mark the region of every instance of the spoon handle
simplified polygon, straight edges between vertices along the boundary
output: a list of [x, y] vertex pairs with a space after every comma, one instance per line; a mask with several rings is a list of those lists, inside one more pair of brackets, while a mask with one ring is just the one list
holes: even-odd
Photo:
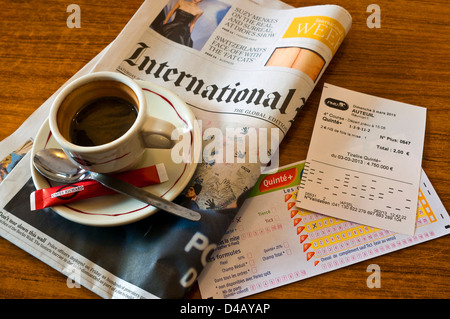
[[105, 174], [91, 172], [90, 175], [91, 178], [99, 182], [105, 186], [118, 192], [136, 199], [168, 212], [184, 218], [188, 219], [192, 221], [199, 221], [201, 217], [199, 213], [174, 203], [150, 193], [142, 189], [118, 179]]

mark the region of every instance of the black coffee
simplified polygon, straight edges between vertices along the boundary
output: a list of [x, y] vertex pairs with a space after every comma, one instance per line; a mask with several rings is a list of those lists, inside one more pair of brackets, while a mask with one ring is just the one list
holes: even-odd
[[128, 131], [136, 120], [138, 112], [136, 106], [125, 100], [118, 97], [109, 96], [102, 97], [87, 104], [76, 114], [72, 120], [70, 127], [70, 139], [72, 143], [82, 146], [96, 146], [109, 143], [119, 138]]

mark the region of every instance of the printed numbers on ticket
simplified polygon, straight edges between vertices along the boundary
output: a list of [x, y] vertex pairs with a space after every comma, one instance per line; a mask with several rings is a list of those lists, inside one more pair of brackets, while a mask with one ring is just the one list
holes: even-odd
[[421, 164], [424, 139], [426, 112], [425, 108], [384, 99], [340, 88], [326, 83], [323, 91], [297, 200], [297, 206], [313, 211], [320, 212], [336, 217], [380, 228], [411, 235], [414, 233], [417, 197], [420, 180]]

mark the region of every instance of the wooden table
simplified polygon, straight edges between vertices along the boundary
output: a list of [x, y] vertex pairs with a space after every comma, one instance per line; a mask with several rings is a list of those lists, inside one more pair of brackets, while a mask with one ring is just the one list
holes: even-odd
[[[353, 18], [353, 27], [282, 143], [280, 159], [282, 165], [305, 159], [322, 88], [324, 82], [369, 94], [428, 108], [423, 166], [445, 207], [450, 208], [449, 140], [450, 126], [449, 108], [450, 96], [450, 6], [447, 0], [423, 1], [376, 1], [381, 9], [381, 28], [368, 28], [366, 20], [369, 15], [366, 10], [371, 1], [334, 1], [348, 10]], [[68, 2], [59, 0], [15, 2], [0, 0], [0, 119], [0, 140], [12, 134], [49, 96], [115, 38], [141, 4], [140, 0], [98, 2], [81, 0], [75, 2], [81, 7], [81, 28], [68, 28], [66, 24]], [[438, 239], [395, 252], [318, 276], [255, 295], [249, 298], [450, 298], [450, 236]], [[0, 237], [0, 298], [99, 298], [95, 294], [84, 288], [67, 288], [66, 277], [4, 239]], [[365, 283], [369, 274], [366, 270], [369, 264], [378, 264], [381, 269], [381, 288], [369, 289]], [[324, 4], [324, 1], [304, 0], [287, 0], [291, 5], [298, 6]], [[188, 297], [200, 298], [198, 287]]]

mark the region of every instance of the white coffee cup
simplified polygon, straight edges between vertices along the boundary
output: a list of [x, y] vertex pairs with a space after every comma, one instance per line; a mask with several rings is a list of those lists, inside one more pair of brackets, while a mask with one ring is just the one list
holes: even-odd
[[[132, 168], [139, 160], [147, 148], [169, 149], [173, 147], [176, 142], [171, 140], [171, 135], [175, 127], [172, 123], [150, 116], [151, 108], [162, 107], [158, 105], [148, 105], [141, 87], [130, 78], [122, 74], [114, 72], [94, 72], [76, 79], [65, 87], [57, 96], [52, 105], [49, 116], [49, 123], [51, 132], [55, 139], [70, 159], [79, 166], [87, 170], [102, 173], [110, 173], [122, 171]], [[90, 144], [82, 144], [77, 136], [85, 137]], [[80, 123], [84, 125], [83, 129], [77, 128], [74, 123]], [[114, 132], [116, 137], [107, 136], [110, 132]], [[122, 126], [121, 131], [115, 126]], [[105, 142], [95, 143], [96, 140]], [[90, 114], [85, 116], [79, 114]]]

